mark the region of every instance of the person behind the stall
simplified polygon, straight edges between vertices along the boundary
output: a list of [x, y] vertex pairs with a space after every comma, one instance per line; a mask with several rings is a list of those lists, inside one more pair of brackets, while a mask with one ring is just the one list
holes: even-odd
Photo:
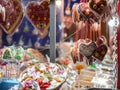
[[64, 26], [64, 31], [63, 35], [64, 41], [70, 42], [71, 40], [74, 41], [75, 39], [76, 32], [75, 34], [76, 30], [76, 25], [77, 24], [73, 23], [72, 17], [68, 15], [69, 16], [64, 16], [63, 22], [65, 27]]
[[[37, 49], [45, 56], [47, 55], [50, 56], [50, 47], [49, 49], [50, 41], [50, 28], [46, 29], [44, 29], [42, 33], [40, 31], [37, 35], [40, 39], [40, 48]], [[61, 35], [60, 32], [60, 31], [57, 23], [56, 25], [56, 43], [59, 43], [60, 41], [61, 36], [59, 35]], [[58, 54], [58, 47], [56, 50], [56, 57], [60, 56]]]

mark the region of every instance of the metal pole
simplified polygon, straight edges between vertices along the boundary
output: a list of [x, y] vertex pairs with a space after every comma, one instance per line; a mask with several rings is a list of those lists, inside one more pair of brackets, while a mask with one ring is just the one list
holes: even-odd
[[54, 63], [55, 62], [56, 54], [56, 7], [55, 0], [50, 0], [50, 62]]

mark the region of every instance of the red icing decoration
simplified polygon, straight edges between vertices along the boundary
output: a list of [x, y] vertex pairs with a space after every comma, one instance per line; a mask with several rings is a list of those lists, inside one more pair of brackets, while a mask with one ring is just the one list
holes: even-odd
[[96, 44], [99, 46], [103, 44], [104, 44], [105, 41], [104, 38], [100, 37], [98, 38], [97, 39]]
[[39, 85], [41, 90], [46, 90], [46, 87], [47, 89], [50, 85], [50, 82], [42, 82], [42, 79], [38, 78], [37, 80], [36, 78], [36, 81]]

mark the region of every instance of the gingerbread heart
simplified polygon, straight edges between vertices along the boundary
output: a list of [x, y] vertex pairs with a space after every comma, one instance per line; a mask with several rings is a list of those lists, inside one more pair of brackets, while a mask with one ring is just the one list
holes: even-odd
[[92, 42], [88, 44], [80, 44], [79, 48], [79, 52], [85, 56], [89, 59], [93, 54], [97, 47], [95, 43], [96, 42]]
[[93, 55], [93, 57], [94, 57], [99, 60], [102, 61], [103, 60], [105, 55], [106, 55], [108, 49], [106, 45], [104, 44], [100, 46], [95, 50], [95, 51]]
[[6, 33], [11, 34], [15, 31], [16, 28], [20, 23], [22, 19], [23, 15], [23, 10], [22, 5], [20, 0], [5, 0], [3, 1], [4, 3], [5, 13], [4, 17], [6, 18], [4, 19], [3, 20], [3, 15], [0, 15], [0, 25], [2, 28], [3, 29], [4, 29]]
[[107, 9], [107, 1], [105, 0], [90, 0], [89, 2], [89, 6], [91, 9], [95, 14], [100, 16], [100, 15], [104, 14], [106, 9]]
[[106, 43], [106, 38], [104, 36], [100, 36], [102, 37], [97, 38], [96, 44], [98, 45], [96, 46], [99, 46]]
[[85, 19], [88, 19], [93, 17], [94, 15], [90, 9], [87, 4], [89, 3], [81, 2], [78, 6], [78, 12], [79, 12], [81, 17]]
[[42, 32], [44, 31], [42, 30], [48, 29], [50, 22], [50, 0], [44, 0], [40, 2], [38, 1], [31, 1], [28, 5], [26, 9], [26, 13], [30, 21], [31, 21], [35, 28], [36, 28]]

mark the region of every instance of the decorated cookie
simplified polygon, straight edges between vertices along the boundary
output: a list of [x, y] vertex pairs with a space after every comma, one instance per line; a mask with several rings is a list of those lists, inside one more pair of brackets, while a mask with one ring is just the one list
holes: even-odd
[[16, 53], [14, 58], [18, 60], [22, 60], [24, 56], [24, 49], [22, 47], [18, 47], [17, 49], [16, 47]]
[[97, 47], [95, 43], [96, 42], [92, 42], [88, 44], [80, 44], [79, 49], [80, 54], [81, 53], [88, 58], [90, 58], [93, 54]]
[[10, 48], [5, 48], [3, 51], [2, 59], [5, 60], [10, 60], [12, 58], [12, 54]]
[[80, 14], [82, 18], [87, 19], [92, 18], [94, 14], [92, 12], [88, 6], [88, 3], [82, 2], [81, 2], [78, 7], [78, 11]]
[[43, 32], [43, 30], [47, 30], [49, 26], [50, 22], [50, 0], [44, 0], [40, 2], [38, 1], [31, 1], [28, 5], [26, 9], [26, 12], [27, 16], [34, 26], [36, 28], [39, 30], [41, 31], [39, 32]]
[[99, 60], [102, 61], [103, 60], [105, 55], [106, 55], [108, 49], [106, 45], [104, 44], [100, 46], [99, 46], [94, 53], [93, 56], [94, 57]]
[[89, 6], [92, 11], [98, 16], [100, 16], [104, 14], [106, 9], [107, 9], [107, 1], [105, 0], [90, 0], [89, 2]]
[[[22, 5], [20, 0], [4, 0], [3, 3], [4, 1], [5, 15], [3, 14], [2, 16], [0, 13], [0, 26], [4, 29], [6, 33], [10, 34], [15, 33], [13, 32], [17, 29], [16, 28], [20, 23], [22, 19], [23, 15], [23, 10]], [[4, 18], [5, 16], [5, 20]]]
[[91, 22], [95, 22], [98, 21], [98, 18], [97, 18], [89, 7], [89, 3], [87, 2], [88, 3], [84, 2], [80, 2], [79, 4], [75, 3], [72, 8], [72, 15], [74, 22], [78, 21], [79, 23], [80, 19], [82, 21], [83, 20], [87, 20]]

